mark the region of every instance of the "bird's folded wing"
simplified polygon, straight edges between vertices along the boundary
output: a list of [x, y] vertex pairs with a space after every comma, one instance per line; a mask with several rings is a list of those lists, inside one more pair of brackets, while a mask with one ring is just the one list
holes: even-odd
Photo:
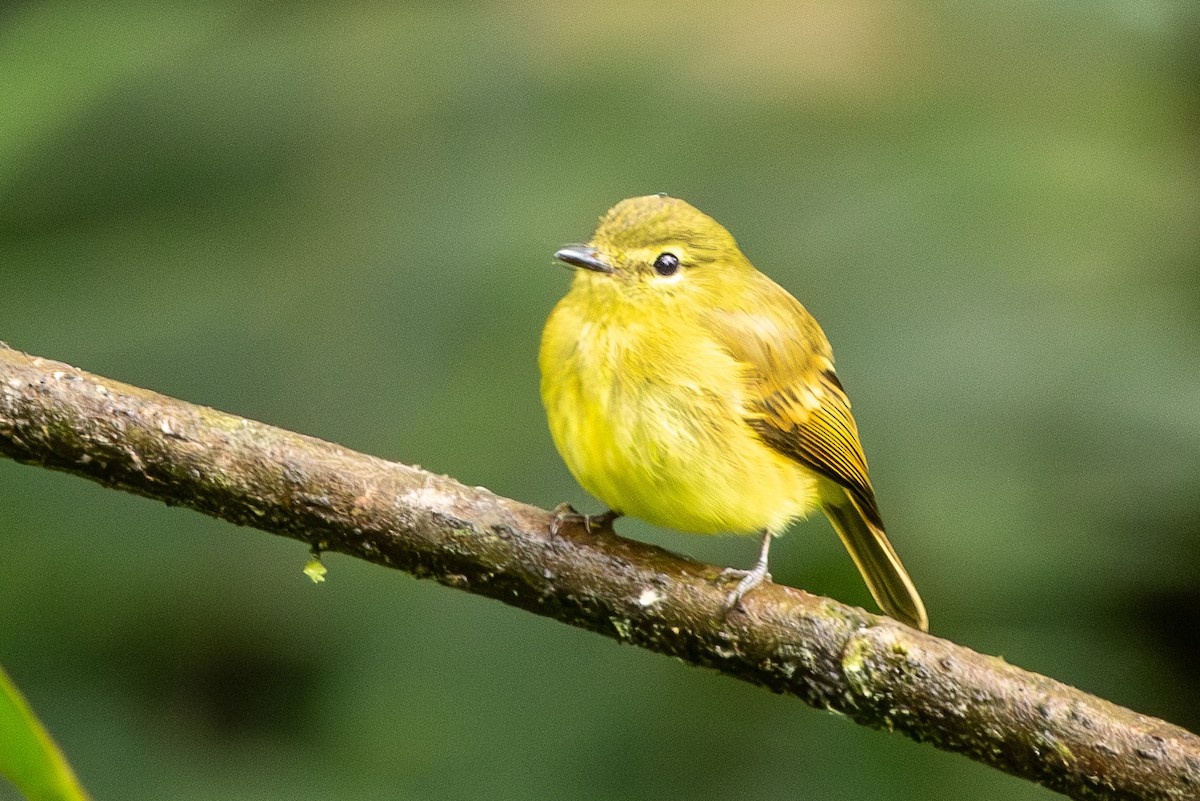
[[724, 348], [745, 366], [747, 391], [745, 403], [748, 423], [769, 446], [844, 487], [865, 516], [873, 524], [883, 528], [849, 401], [834, 369], [831, 350], [817, 323], [794, 299], [779, 289], [790, 303], [765, 303], [760, 309], [716, 310], [707, 322]]

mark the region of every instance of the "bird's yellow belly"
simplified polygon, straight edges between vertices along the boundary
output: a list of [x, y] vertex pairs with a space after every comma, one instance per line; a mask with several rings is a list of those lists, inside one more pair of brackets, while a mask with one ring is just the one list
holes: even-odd
[[[561, 359], [544, 350], [542, 390], [553, 438], [567, 465], [582, 486], [616, 511], [666, 527], [698, 533], [782, 531], [791, 521], [806, 514], [816, 505], [816, 475], [762, 443], [745, 422], [741, 401], [741, 373], [736, 363], [721, 352], [711, 353], [707, 363], [694, 366], [666, 363], [653, 370], [627, 369], [625, 349], [609, 347], [596, 331]], [[630, 382], [629, 374], [654, 377]]]

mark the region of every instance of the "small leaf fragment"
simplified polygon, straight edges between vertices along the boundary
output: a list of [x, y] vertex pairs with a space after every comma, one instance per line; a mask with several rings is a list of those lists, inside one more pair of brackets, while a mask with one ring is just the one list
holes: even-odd
[[319, 556], [313, 555], [304, 568], [303, 573], [311, 579], [313, 583], [318, 584], [324, 581], [328, 569], [322, 563]]

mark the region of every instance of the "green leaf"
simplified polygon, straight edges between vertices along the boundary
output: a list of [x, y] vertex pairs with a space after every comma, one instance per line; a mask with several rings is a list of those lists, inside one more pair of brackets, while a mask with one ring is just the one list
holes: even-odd
[[31, 801], [88, 801], [89, 797], [83, 789], [60, 751], [5, 671], [0, 667], [0, 774], [9, 780]]

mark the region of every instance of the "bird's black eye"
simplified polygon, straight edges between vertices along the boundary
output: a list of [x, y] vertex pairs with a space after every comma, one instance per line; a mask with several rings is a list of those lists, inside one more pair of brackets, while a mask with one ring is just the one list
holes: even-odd
[[657, 257], [652, 266], [660, 276], [669, 276], [675, 274], [678, 270], [680, 265], [678, 257], [669, 252], [664, 252]]

